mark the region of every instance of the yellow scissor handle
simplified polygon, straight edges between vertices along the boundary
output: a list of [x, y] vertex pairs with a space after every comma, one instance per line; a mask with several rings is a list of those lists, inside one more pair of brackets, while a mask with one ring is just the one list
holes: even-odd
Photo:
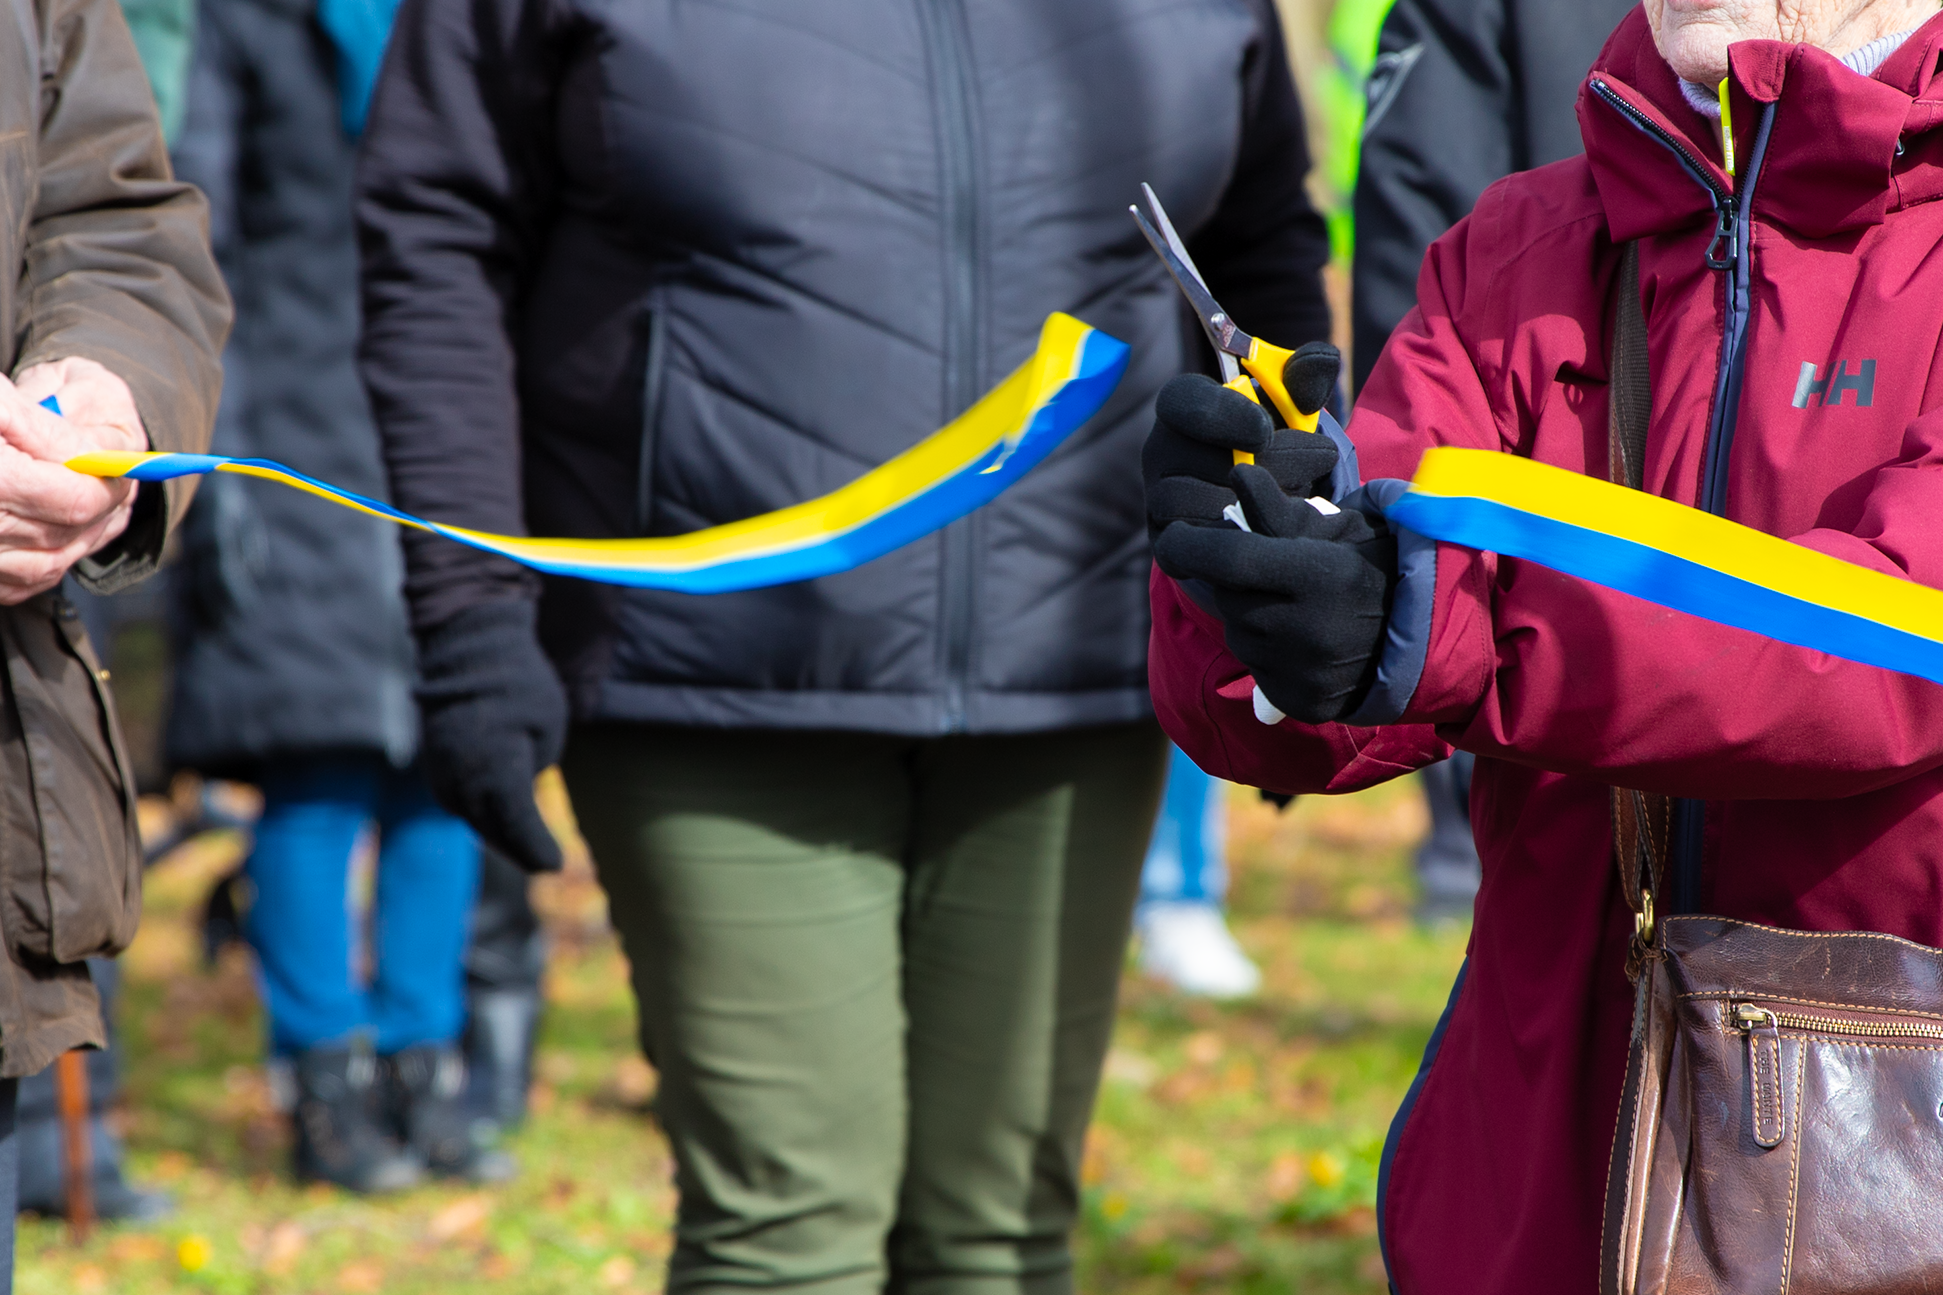
[[[1305, 415], [1298, 410], [1289, 394], [1283, 379], [1284, 368], [1295, 352], [1262, 341], [1253, 339], [1249, 355], [1241, 360], [1245, 375], [1226, 385], [1256, 403], [1260, 403], [1255, 388], [1258, 383], [1290, 429], [1313, 434], [1318, 429], [1320, 410]], [[1254, 463], [1254, 455], [1247, 451], [1233, 451], [1235, 464]]]

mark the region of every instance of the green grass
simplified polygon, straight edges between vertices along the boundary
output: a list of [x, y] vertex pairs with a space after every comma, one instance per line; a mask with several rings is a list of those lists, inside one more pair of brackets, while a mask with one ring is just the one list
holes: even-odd
[[[236, 859], [238, 841], [214, 835], [187, 844], [151, 873], [145, 928], [126, 961], [127, 1137], [135, 1176], [174, 1192], [179, 1212], [156, 1228], [106, 1228], [78, 1249], [58, 1222], [22, 1222], [18, 1286], [23, 1295], [339, 1292], [656, 1292], [672, 1203], [668, 1154], [647, 1113], [654, 1078], [632, 1046], [632, 1008], [600, 895], [583, 866], [541, 884], [540, 898], [556, 939], [533, 1120], [512, 1144], [525, 1172], [502, 1188], [432, 1187], [377, 1203], [284, 1180], [287, 1134], [259, 1065], [261, 1024], [247, 958], [233, 954], [213, 974], [200, 969], [192, 918], [210, 879]], [[1265, 993], [1248, 1004], [1193, 1003], [1130, 974], [1087, 1158], [1080, 1286], [1086, 1292], [1234, 1291], [1373, 1292], [1383, 1289], [1371, 1207], [1380, 1139], [1438, 1014], [1465, 942], [1461, 929], [1424, 934], [1409, 924], [1408, 851], [1422, 823], [1414, 786], [1400, 785], [1355, 797], [1305, 801], [1282, 817], [1239, 792], [1233, 804], [1236, 929], [1265, 970]]]

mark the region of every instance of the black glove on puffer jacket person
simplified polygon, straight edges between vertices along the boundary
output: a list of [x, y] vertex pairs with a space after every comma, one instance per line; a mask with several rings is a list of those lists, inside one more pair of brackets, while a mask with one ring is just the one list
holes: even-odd
[[559, 760], [569, 715], [565, 689], [537, 642], [535, 604], [511, 599], [474, 605], [419, 635], [421, 761], [436, 797], [450, 811], [467, 821], [484, 841], [530, 872], [558, 871], [564, 862], [558, 845], [539, 813], [532, 786], [538, 773]]
[[1154, 541], [1175, 520], [1199, 527], [1229, 527], [1222, 511], [1237, 501], [1229, 480], [1236, 449], [1255, 454], [1256, 464], [1269, 473], [1285, 492], [1301, 498], [1328, 493], [1328, 484], [1340, 454], [1330, 437], [1275, 427], [1267, 410], [1201, 374], [1176, 376], [1162, 387], [1156, 401], [1156, 423], [1143, 448], [1142, 463], [1150, 541]]
[[1355, 711], [1374, 683], [1391, 598], [1397, 579], [1397, 541], [1380, 520], [1348, 508], [1326, 516], [1303, 498], [1290, 497], [1270, 473], [1253, 465], [1234, 466], [1229, 478], [1252, 530], [1174, 523], [1156, 542], [1156, 562], [1172, 578], [1203, 582], [1223, 623], [1228, 649], [1250, 669], [1263, 695], [1286, 715], [1306, 724], [1331, 722]]

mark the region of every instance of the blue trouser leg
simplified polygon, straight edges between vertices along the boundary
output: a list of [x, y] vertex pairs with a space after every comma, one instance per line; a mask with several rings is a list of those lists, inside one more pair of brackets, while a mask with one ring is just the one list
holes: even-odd
[[279, 761], [266, 770], [262, 782], [265, 803], [246, 870], [255, 892], [247, 920], [248, 937], [257, 955], [273, 1047], [280, 1053], [294, 1053], [325, 1044], [345, 1042], [367, 1025], [364, 991], [354, 974], [352, 916], [348, 891], [348, 869], [359, 838], [376, 814], [382, 765], [377, 758], [338, 757]]
[[[418, 774], [394, 770], [376, 756], [281, 761], [264, 775], [265, 808], [247, 870], [256, 893], [248, 918], [249, 936], [258, 958], [275, 1050], [289, 1054], [374, 1031], [379, 1051], [458, 1039], [464, 1014], [463, 958], [469, 909], [478, 884], [478, 847], [468, 828], [436, 806]], [[362, 832], [375, 825], [380, 841], [373, 905], [374, 978], [368, 992], [353, 972], [354, 929], [347, 884], [350, 861]]]
[[1222, 903], [1226, 893], [1224, 785], [1202, 770], [1177, 747], [1171, 749], [1165, 794], [1142, 872], [1140, 902]]
[[388, 775], [380, 809], [381, 846], [377, 870], [373, 932], [376, 972], [370, 992], [369, 1011], [379, 1053], [387, 1054], [422, 1043], [455, 1043], [463, 1028], [465, 1001], [464, 958], [469, 919], [480, 877], [480, 846], [468, 826], [439, 807], [416, 771]]
[[4, 1238], [4, 1253], [0, 1255], [0, 1295], [12, 1295], [15, 1259], [15, 1223], [18, 1205], [19, 1147], [15, 1119], [18, 1079], [0, 1080], [0, 1217]]

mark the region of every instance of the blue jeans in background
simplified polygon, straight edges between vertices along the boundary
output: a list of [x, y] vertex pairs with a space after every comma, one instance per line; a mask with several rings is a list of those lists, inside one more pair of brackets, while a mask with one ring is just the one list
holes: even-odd
[[[288, 758], [268, 765], [261, 780], [264, 806], [246, 871], [255, 893], [247, 918], [247, 936], [257, 955], [274, 1051], [286, 1055], [368, 1034], [380, 1055], [425, 1043], [449, 1044], [459, 1039], [465, 1010], [463, 956], [480, 867], [479, 844], [465, 823], [439, 808], [417, 770], [399, 770], [376, 755]], [[367, 985], [357, 973], [354, 900], [349, 887], [350, 864], [365, 831], [377, 833], [378, 854], [370, 917], [371, 977]]]
[[1226, 850], [1225, 784], [1203, 771], [1177, 747], [1171, 748], [1164, 798], [1142, 871], [1140, 902], [1202, 903], [1218, 907], [1224, 902], [1227, 887]]
[[0, 1080], [0, 1236], [4, 1236], [4, 1246], [0, 1248], [0, 1295], [12, 1295], [15, 1257], [15, 1223], [17, 1211], [20, 1145], [16, 1132], [16, 1109], [18, 1079]]

